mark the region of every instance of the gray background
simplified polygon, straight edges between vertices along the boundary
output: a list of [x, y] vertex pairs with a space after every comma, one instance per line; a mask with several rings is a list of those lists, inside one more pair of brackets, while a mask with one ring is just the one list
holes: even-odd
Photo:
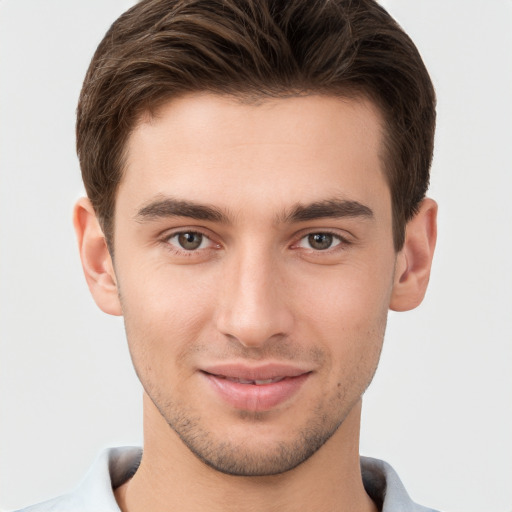
[[[415, 501], [448, 511], [510, 511], [512, 507], [512, 211], [509, 200], [512, 188], [512, 0], [388, 0], [383, 3], [415, 40], [430, 70], [439, 96], [437, 142], [430, 195], [440, 202], [440, 237], [429, 292], [423, 305], [412, 313], [391, 314], [381, 366], [365, 400], [361, 453], [386, 459], [394, 465]], [[0, 507], [10, 510], [63, 492], [78, 483], [99, 450], [109, 445], [141, 444], [141, 394], [125, 345], [122, 320], [101, 314], [90, 298], [82, 275], [70, 220], [73, 202], [83, 192], [74, 147], [74, 112], [82, 78], [94, 50], [110, 23], [131, 4], [126, 0], [2, 0], [0, 8]]]

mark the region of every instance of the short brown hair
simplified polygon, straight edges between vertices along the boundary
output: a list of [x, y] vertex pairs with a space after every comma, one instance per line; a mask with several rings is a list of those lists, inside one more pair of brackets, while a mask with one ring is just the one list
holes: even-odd
[[381, 6], [371, 0], [142, 0], [115, 21], [96, 50], [83, 84], [77, 111], [77, 148], [85, 187], [108, 241], [112, 241], [116, 191], [122, 176], [124, 150], [128, 137], [143, 113], [151, 112], [163, 102], [179, 94], [203, 91], [249, 98], [277, 97], [317, 93], [344, 96], [364, 96], [375, 102], [383, 114], [386, 126], [384, 166], [392, 198], [394, 244], [397, 251], [403, 246], [406, 224], [414, 215], [428, 188], [435, 124], [435, 94], [429, 75], [413, 42]]

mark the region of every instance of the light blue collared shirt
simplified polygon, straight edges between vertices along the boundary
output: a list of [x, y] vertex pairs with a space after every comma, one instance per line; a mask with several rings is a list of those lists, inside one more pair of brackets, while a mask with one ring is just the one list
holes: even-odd
[[[143, 449], [136, 447], [110, 448], [102, 452], [80, 485], [72, 492], [45, 502], [22, 509], [17, 512], [120, 512], [113, 490], [131, 478], [139, 466]], [[378, 506], [382, 504], [381, 512], [437, 512], [432, 509], [426, 508], [414, 503], [410, 498], [398, 476], [391, 466], [383, 461], [366, 457], [361, 457], [361, 465], [364, 485], [367, 492]]]

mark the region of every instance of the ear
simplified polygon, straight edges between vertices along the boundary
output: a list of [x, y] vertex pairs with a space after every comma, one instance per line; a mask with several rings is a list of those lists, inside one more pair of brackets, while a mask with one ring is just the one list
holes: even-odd
[[112, 315], [122, 315], [121, 305], [118, 292], [117, 283], [112, 260], [107, 245], [106, 240], [89, 198], [82, 198], [76, 202], [73, 214], [73, 222], [78, 242], [79, 251], [83, 269], [89, 289], [96, 303], [101, 310]]
[[424, 297], [429, 280], [432, 261], [437, 235], [437, 203], [429, 198], [422, 200], [418, 213], [407, 223], [404, 246], [398, 254], [395, 269], [395, 279], [389, 308], [396, 311], [405, 311], [413, 309], [421, 303]]

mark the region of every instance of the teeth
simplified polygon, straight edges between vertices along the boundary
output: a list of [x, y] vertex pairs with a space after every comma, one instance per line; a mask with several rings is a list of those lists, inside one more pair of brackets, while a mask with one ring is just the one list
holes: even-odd
[[259, 380], [250, 380], [239, 378], [223, 377], [227, 380], [243, 384], [260, 385], [264, 385], [273, 383], [278, 382], [284, 379], [286, 377], [278, 377], [269, 379]]
[[268, 379], [264, 380], [256, 380], [254, 381], [256, 385], [261, 385], [268, 384], [273, 382], [273, 379]]

